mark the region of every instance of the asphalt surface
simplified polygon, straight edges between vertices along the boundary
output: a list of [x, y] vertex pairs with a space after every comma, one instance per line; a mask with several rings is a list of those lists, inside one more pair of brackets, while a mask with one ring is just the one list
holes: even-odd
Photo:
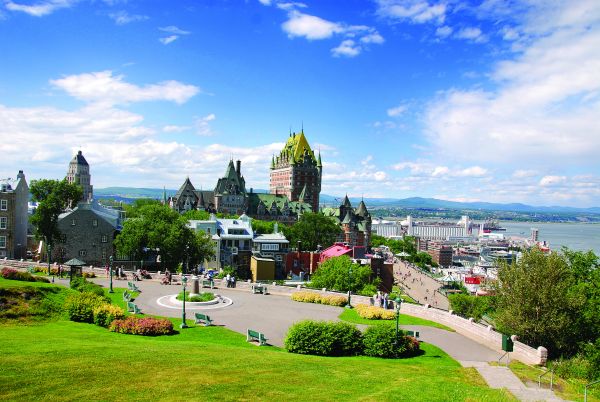
[[[221, 308], [199, 309], [186, 308], [187, 319], [193, 320], [194, 312], [209, 314], [215, 325], [221, 325], [245, 335], [248, 328], [264, 333], [268, 339], [268, 343], [277, 346], [283, 346], [283, 341], [289, 327], [296, 322], [306, 319], [337, 321], [342, 309], [338, 307], [316, 304], [294, 302], [289, 296], [253, 294], [246, 289], [232, 289], [219, 287], [212, 290], [212, 292], [231, 299], [233, 303], [229, 306]], [[414, 326], [408, 325], [401, 328], [419, 331], [421, 340], [439, 347], [455, 359], [461, 361], [494, 361], [501, 357], [498, 353], [460, 334], [426, 326]], [[181, 285], [160, 285], [157, 281], [145, 280], [134, 282], [142, 291], [135, 301], [143, 313], [172, 317], [181, 317], [182, 310], [162, 306], [157, 303], [158, 299], [164, 296], [178, 294], [182, 289]], [[113, 287], [127, 288], [127, 281], [114, 280]], [[96, 278], [92, 281], [108, 287], [108, 280], [104, 278]]]

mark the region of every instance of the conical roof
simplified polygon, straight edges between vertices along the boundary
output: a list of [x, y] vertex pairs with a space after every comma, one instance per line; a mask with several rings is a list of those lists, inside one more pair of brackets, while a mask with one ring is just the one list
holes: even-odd
[[345, 217], [341, 223], [342, 224], [347, 224], [351, 223], [352, 219], [351, 220], [351, 215], [350, 211], [348, 211]]
[[179, 199], [185, 191], [187, 189], [188, 189], [193, 192], [195, 189], [188, 176], [182, 185], [177, 192], [175, 196], [175, 198]]
[[368, 215], [368, 211], [366, 206], [363, 200], [361, 200], [358, 207], [356, 211], [356, 214], [359, 216], [364, 217]]
[[347, 195], [348, 194], [346, 194], [342, 203], [343, 206], [347, 207], [351, 207], [351, 204], [349, 199]]
[[71, 162], [71, 163], [80, 165], [89, 166], [88, 162], [86, 160], [82, 154], [82, 152], [80, 149], [78, 152], [73, 158]]

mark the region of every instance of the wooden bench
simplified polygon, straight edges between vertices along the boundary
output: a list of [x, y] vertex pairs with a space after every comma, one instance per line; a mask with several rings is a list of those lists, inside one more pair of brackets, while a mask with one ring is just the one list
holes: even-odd
[[195, 313], [195, 322], [196, 324], [200, 323], [205, 325], [206, 326], [211, 326], [212, 324], [212, 319], [207, 315], [200, 313]]
[[411, 336], [417, 339], [419, 339], [420, 335], [419, 331], [406, 330], [405, 332], [406, 332], [408, 336]]
[[247, 342], [256, 341], [260, 344], [258, 345], [261, 346], [267, 345], [266, 340], [267, 342], [267, 339], [263, 333], [249, 329], [247, 329]]
[[128, 312], [132, 312], [135, 314], [141, 314], [141, 311], [135, 303], [131, 302], [127, 302], [127, 308]]
[[210, 279], [212, 280], [202, 280], [202, 287], [208, 287], [212, 289], [214, 288], [214, 280]]

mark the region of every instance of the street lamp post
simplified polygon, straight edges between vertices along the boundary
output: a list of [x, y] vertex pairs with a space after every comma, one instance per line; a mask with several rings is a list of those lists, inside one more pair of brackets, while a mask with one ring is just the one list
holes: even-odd
[[186, 277], [182, 275], [183, 296], [183, 301], [182, 318], [182, 322], [180, 326], [181, 329], [188, 328], [187, 324], [186, 323], [186, 317], [185, 306], [187, 278]]
[[396, 319], [396, 338], [395, 336], [396, 342], [398, 342], [399, 328], [399, 322], [400, 310], [402, 301], [400, 297], [396, 297], [395, 301]]
[[352, 307], [351, 302], [352, 284], [352, 268], [350, 265], [349, 270], [349, 284], [348, 297], [348, 301], [346, 307], [347, 308], [351, 309]]
[[109, 268], [110, 276], [109, 289], [109, 293], [114, 293], [113, 286], [113, 255], [109, 256]]

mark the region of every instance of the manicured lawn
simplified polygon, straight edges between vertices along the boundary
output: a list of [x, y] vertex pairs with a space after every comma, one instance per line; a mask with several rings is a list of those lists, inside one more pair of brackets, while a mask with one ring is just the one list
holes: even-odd
[[[514, 400], [508, 392], [490, 389], [473, 369], [465, 369], [438, 348], [422, 343], [424, 354], [414, 358], [393, 360], [365, 357], [331, 358], [290, 354], [276, 347], [258, 347], [246, 342], [244, 336], [222, 327], [192, 327], [172, 336], [151, 337], [117, 334], [91, 324], [75, 323], [61, 319], [33, 324], [11, 321], [0, 321], [0, 400], [213, 400], [293, 400], [328, 401], [332, 400], [481, 401], [497, 401]], [[122, 289], [116, 289], [117, 293], [110, 296], [122, 306]], [[14, 285], [14, 281], [1, 281], [0, 287]], [[180, 320], [172, 319], [177, 329]]]
[[[358, 314], [355, 309], [344, 309], [344, 311], [340, 314], [339, 319], [356, 324], [373, 325], [384, 324], [395, 325], [395, 320], [373, 320], [361, 318]], [[401, 314], [399, 321], [400, 325], [416, 325], [429, 326], [446, 330], [451, 332], [455, 332], [453, 329], [441, 324], [424, 319], [403, 314]]]

